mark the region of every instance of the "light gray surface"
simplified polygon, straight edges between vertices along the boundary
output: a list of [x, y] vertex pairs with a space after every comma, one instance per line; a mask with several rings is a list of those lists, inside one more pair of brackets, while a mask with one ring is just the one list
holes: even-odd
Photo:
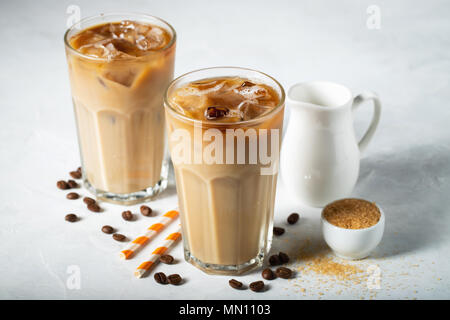
[[[178, 33], [176, 75], [198, 68], [219, 65], [234, 65], [255, 68], [273, 75], [287, 88], [296, 82], [314, 80], [338, 81], [357, 90], [371, 89], [379, 93], [384, 107], [380, 127], [361, 164], [360, 178], [353, 195], [377, 201], [387, 215], [385, 236], [372, 258], [354, 264], [364, 269], [373, 263], [381, 269], [381, 289], [368, 290], [364, 276], [360, 283], [335, 281], [312, 273], [299, 272], [293, 281], [271, 281], [269, 290], [259, 295], [248, 291], [237, 292], [227, 286], [228, 277], [207, 276], [181, 260], [182, 250], [179, 244], [173, 253], [180, 261], [172, 266], [158, 266], [156, 270], [180, 272], [188, 281], [180, 287], [158, 286], [151, 277], [138, 280], [133, 278], [132, 271], [158, 241], [153, 242], [137, 258], [125, 263], [116, 256], [120, 245], [98, 231], [103, 224], [115, 225], [125, 234], [133, 237], [155, 219], [140, 216], [137, 222], [127, 223], [120, 219], [121, 207], [105, 205], [105, 213], [93, 214], [85, 210], [80, 200], [70, 203], [55, 186], [57, 179], [68, 178], [67, 172], [78, 166], [79, 159], [62, 36], [66, 25], [66, 8], [72, 1], [2, 1], [0, 5], [0, 35], [2, 40], [0, 64], [0, 95], [1, 99], [0, 136], [1, 149], [0, 166], [0, 298], [17, 299], [58, 298], [62, 299], [99, 298], [251, 299], [404, 298], [450, 298], [450, 229], [449, 225], [450, 185], [450, 93], [449, 86], [450, 56], [450, 3], [443, 1], [272, 1], [128, 1], [126, 5], [104, 1], [76, 1], [83, 17], [101, 12], [124, 10], [145, 12], [160, 16], [172, 23]], [[280, 183], [276, 204], [275, 224], [282, 225], [290, 211], [301, 211], [302, 219], [298, 225], [287, 228], [287, 234], [274, 242], [274, 251], [281, 249], [294, 256], [305, 243], [320, 247], [319, 210], [303, 207], [287, 197]], [[381, 30], [368, 30], [366, 8], [373, 3], [381, 8]], [[151, 204], [159, 213], [176, 205], [175, 189], [172, 184], [166, 194]], [[79, 266], [81, 274], [81, 290], [71, 290], [66, 286], [70, 265]], [[368, 124], [371, 109], [364, 105], [356, 115], [356, 131], [360, 135]], [[64, 214], [74, 211], [84, 219], [74, 225], [64, 222]], [[256, 272], [241, 278], [245, 283], [261, 278]], [[296, 261], [295, 266], [302, 266], [303, 261]]]

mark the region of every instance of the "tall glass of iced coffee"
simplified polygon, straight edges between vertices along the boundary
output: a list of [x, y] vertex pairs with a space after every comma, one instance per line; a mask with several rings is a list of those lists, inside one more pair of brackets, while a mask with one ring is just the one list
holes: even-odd
[[260, 72], [241, 68], [224, 67], [198, 70], [181, 76], [171, 83], [165, 96], [165, 106], [170, 150], [174, 165], [186, 260], [209, 274], [240, 274], [260, 265], [270, 248], [278, 165], [278, 161], [284, 110], [284, 89], [274, 78]]
[[105, 14], [82, 20], [71, 27], [65, 34], [65, 44], [81, 157], [84, 183], [97, 197], [106, 201], [128, 204], [136, 203], [149, 198], [163, 190], [167, 185], [168, 164], [165, 155], [165, 117], [163, 105], [164, 92], [173, 77], [175, 50], [175, 31], [169, 24], [156, 17], [140, 14]]

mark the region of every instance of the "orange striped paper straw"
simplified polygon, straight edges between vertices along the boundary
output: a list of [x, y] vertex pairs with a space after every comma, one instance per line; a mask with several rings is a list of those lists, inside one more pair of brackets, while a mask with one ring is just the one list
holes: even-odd
[[163, 229], [171, 222], [177, 218], [179, 214], [179, 212], [175, 210], [172, 210], [165, 213], [158, 222], [150, 226], [143, 235], [140, 236], [133, 240], [125, 249], [120, 252], [120, 257], [123, 259], [129, 259], [137, 252], [151, 239]]
[[137, 278], [141, 278], [158, 260], [160, 256], [164, 254], [177, 240], [181, 238], [181, 229], [178, 229], [176, 232], [172, 233], [167, 237], [162, 245], [162, 246], [156, 248], [152, 253], [149, 260], [142, 262], [138, 267], [134, 273], [134, 274]]

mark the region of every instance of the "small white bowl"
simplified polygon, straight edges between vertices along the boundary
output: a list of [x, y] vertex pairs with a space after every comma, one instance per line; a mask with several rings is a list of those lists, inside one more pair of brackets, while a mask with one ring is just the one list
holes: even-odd
[[349, 229], [338, 227], [328, 222], [324, 217], [323, 210], [321, 216], [321, 226], [323, 237], [328, 245], [338, 257], [350, 260], [362, 259], [368, 256], [377, 246], [381, 240], [384, 232], [385, 224], [385, 216], [383, 210], [378, 206], [377, 206], [380, 211], [380, 218], [376, 225], [362, 229]]

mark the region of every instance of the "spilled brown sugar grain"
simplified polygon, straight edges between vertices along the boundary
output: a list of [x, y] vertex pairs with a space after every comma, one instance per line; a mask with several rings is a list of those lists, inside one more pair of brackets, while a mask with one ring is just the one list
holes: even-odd
[[370, 227], [374, 225], [379, 221], [381, 214], [378, 207], [375, 204], [365, 200], [359, 199], [343, 199], [331, 203], [326, 206], [323, 211], [324, 218], [330, 223], [336, 226], [347, 229], [361, 229]]
[[326, 255], [322, 253], [318, 254], [313, 252], [308, 252], [302, 251], [297, 258], [298, 261], [303, 261], [302, 265], [297, 268], [297, 272], [301, 274], [312, 272], [316, 274], [330, 277], [336, 280], [343, 281], [360, 281], [364, 278], [365, 274], [364, 270], [355, 265], [345, 263], [341, 263], [333, 260], [333, 258]]

